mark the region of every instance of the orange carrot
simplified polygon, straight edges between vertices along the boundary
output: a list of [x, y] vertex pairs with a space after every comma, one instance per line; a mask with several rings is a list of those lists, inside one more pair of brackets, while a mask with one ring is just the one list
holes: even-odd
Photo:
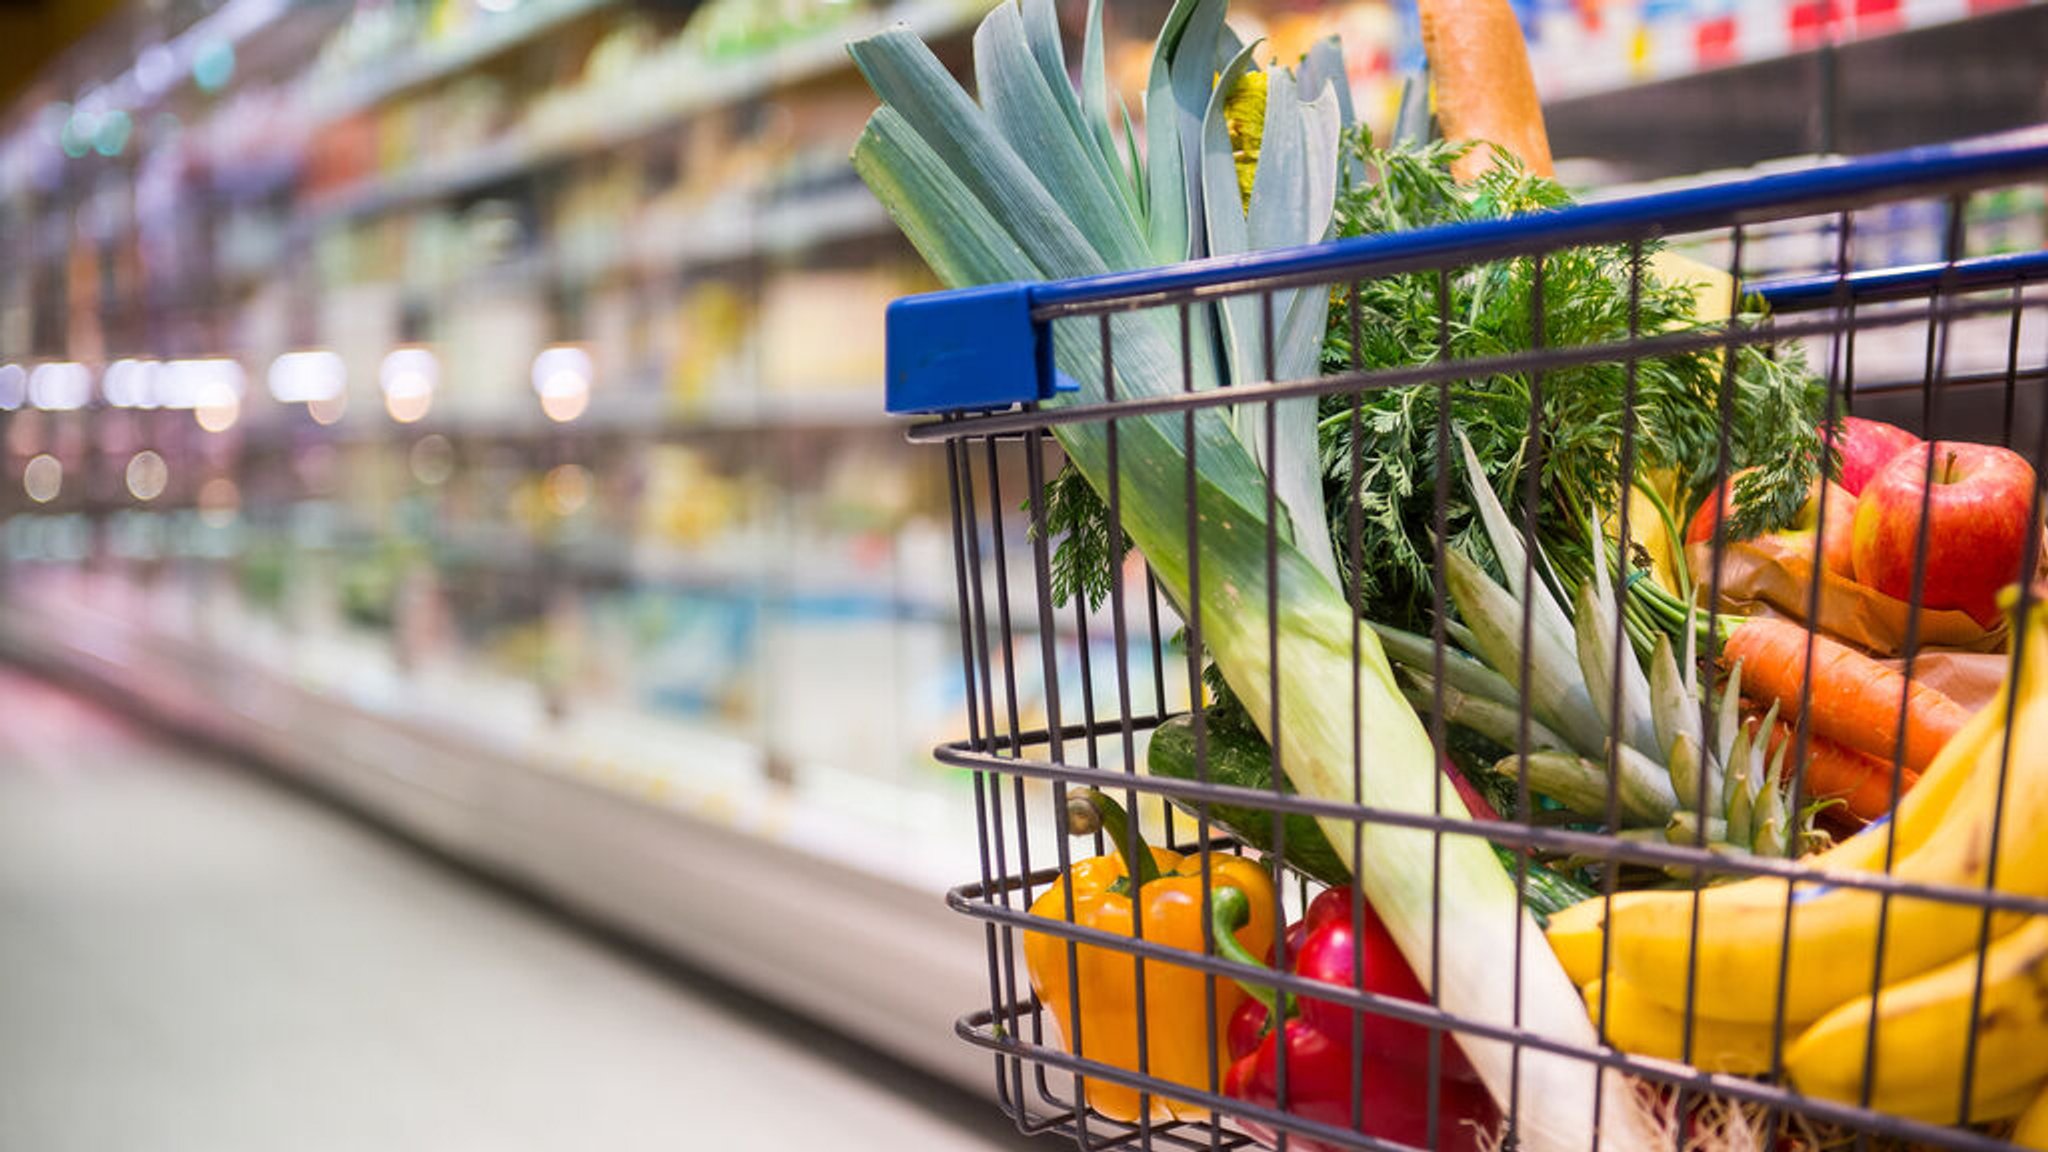
[[[1909, 773], [1924, 771], [1945, 744], [1968, 720], [1970, 713], [1940, 691], [1916, 682], [1908, 687], [1903, 675], [1826, 636], [1814, 636], [1811, 690], [1804, 707], [1813, 732], [1889, 764], [1897, 757]], [[1784, 714], [1796, 714], [1802, 706], [1802, 687], [1809, 679], [1805, 664], [1809, 632], [1801, 625], [1771, 618], [1751, 618], [1736, 629], [1723, 648], [1722, 663], [1729, 668], [1740, 662], [1743, 694], [1762, 701], [1776, 701]], [[1899, 710], [1903, 699], [1906, 714], [1904, 749], [1898, 748]]]
[[[1892, 810], [1894, 799], [1892, 790], [1893, 770], [1891, 763], [1858, 751], [1826, 737], [1809, 732], [1805, 770], [1804, 795], [1815, 800], [1842, 800], [1841, 808], [1860, 826], [1881, 818]], [[1796, 740], [1796, 728], [1780, 718], [1769, 737], [1767, 754], [1775, 757], [1780, 747]], [[1902, 792], [1917, 783], [1918, 773], [1909, 769], [1902, 771]]]

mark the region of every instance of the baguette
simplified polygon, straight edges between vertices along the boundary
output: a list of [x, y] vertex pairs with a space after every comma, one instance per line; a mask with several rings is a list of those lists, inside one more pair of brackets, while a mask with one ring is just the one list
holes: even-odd
[[[1507, 0], [1419, 0], [1422, 34], [1433, 80], [1435, 109], [1444, 139], [1488, 142], [1519, 158], [1528, 172], [1545, 177], [1555, 176], [1552, 155], [1523, 36]], [[1665, 283], [1686, 283], [1694, 288], [1698, 321], [1717, 324], [1729, 319], [1735, 284], [1727, 272], [1666, 249], [1651, 257], [1651, 269]], [[1467, 183], [1495, 167], [1494, 149], [1480, 146], [1453, 165], [1454, 177]]]
[[[1419, 0], [1422, 37], [1433, 78], [1436, 112], [1445, 139], [1486, 141], [1517, 157], [1531, 173], [1545, 177], [1555, 175], [1542, 112], [1521, 30], [1507, 0]], [[1495, 166], [1494, 150], [1480, 146], [1459, 161], [1452, 171], [1460, 181], [1472, 180]]]

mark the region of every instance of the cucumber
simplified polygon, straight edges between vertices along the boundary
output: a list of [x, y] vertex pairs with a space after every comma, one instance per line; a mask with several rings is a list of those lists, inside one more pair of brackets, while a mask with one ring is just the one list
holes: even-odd
[[[1595, 890], [1545, 864], [1532, 860], [1528, 863], [1526, 884], [1523, 891], [1523, 902], [1540, 924], [1547, 927], [1549, 918], [1560, 911], [1599, 895]], [[1511, 877], [1515, 871], [1515, 855], [1509, 849], [1495, 844], [1495, 851]]]
[[[1271, 750], [1264, 737], [1239, 709], [1218, 705], [1207, 713], [1208, 781], [1215, 784], [1262, 790], [1272, 789]], [[1351, 873], [1313, 817], [1291, 813], [1285, 817], [1286, 864], [1298, 872], [1333, 887], [1351, 883]], [[1147, 770], [1154, 776], [1187, 781], [1200, 780], [1192, 716], [1174, 716], [1154, 730], [1147, 757]], [[1541, 920], [1596, 894], [1590, 888], [1539, 862], [1529, 861], [1523, 902]], [[1273, 814], [1269, 809], [1213, 803], [1208, 814], [1212, 823], [1243, 844], [1264, 853], [1272, 851]], [[1515, 855], [1497, 844], [1494, 849], [1511, 876], [1515, 869]], [[1199, 815], [1194, 801], [1172, 796], [1173, 804], [1191, 815]], [[1283, 784], [1285, 792], [1293, 794], [1292, 784]]]
[[[1268, 790], [1272, 789], [1271, 750], [1258, 729], [1236, 709], [1217, 707], [1207, 713], [1206, 746], [1209, 782], [1221, 785]], [[1297, 871], [1333, 887], [1351, 883], [1351, 872], [1335, 851], [1313, 817], [1289, 813], [1284, 821], [1286, 863]], [[1184, 715], [1171, 718], [1153, 732], [1147, 759], [1148, 770], [1154, 776], [1189, 781], [1201, 780], [1192, 717]], [[1273, 844], [1273, 813], [1266, 809], [1214, 803], [1209, 810], [1210, 820], [1240, 842], [1262, 852], [1270, 852]], [[1174, 796], [1171, 802], [1191, 815], [1199, 815], [1196, 803]], [[1285, 792], [1293, 794], [1292, 784], [1285, 784]]]

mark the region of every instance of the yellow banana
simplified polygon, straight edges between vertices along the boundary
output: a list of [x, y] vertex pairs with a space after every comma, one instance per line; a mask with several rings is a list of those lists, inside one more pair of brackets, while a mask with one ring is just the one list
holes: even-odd
[[[1600, 978], [1606, 918], [1609, 906], [1608, 897], [1603, 895], [1586, 900], [1550, 916], [1545, 936], [1574, 985], [1582, 988]], [[1613, 907], [1618, 908], [1659, 894], [1640, 891], [1614, 893], [1612, 900]]]
[[2048, 1152], [2048, 1088], [2043, 1088], [2021, 1115], [2011, 1140], [2016, 1147], [2042, 1152]]
[[[1595, 981], [1583, 990], [1590, 1011], [1611, 1046], [1632, 1054], [1675, 1061], [1685, 1059], [1685, 1015], [1661, 1005], [1624, 981]], [[1771, 1025], [1725, 1021], [1695, 1013], [1693, 1018], [1691, 1064], [1704, 1072], [1758, 1076], [1771, 1070], [1774, 1030]], [[1605, 986], [1605, 1019], [1602, 1015], [1603, 982]]]
[[[1958, 1117], [1956, 1093], [1952, 1088], [1945, 1097], [1923, 1091], [1903, 1092], [1889, 1097], [1872, 1099], [1871, 1109], [1887, 1115], [1933, 1124], [1954, 1125]], [[2023, 1090], [1999, 1095], [1973, 1090], [1972, 1123], [1985, 1123], [2013, 1119], [2029, 1107], [2038, 1090], [2038, 1085]]]
[[[1872, 891], [1803, 884], [1794, 894], [1782, 880], [1758, 879], [1698, 893], [1696, 956], [1692, 894], [1674, 894], [1631, 904], [1610, 916], [1614, 971], [1669, 1007], [1683, 1007], [1688, 969], [1696, 962], [1697, 1002], [1712, 1004], [1724, 1018], [1768, 1024], [1778, 1008], [1780, 968], [1787, 976], [1782, 996], [1790, 1019], [1816, 1018], [1868, 991], [1879, 953], [1880, 896]], [[1928, 770], [1937, 791], [1900, 817], [1901, 858], [1894, 873], [1905, 880], [1968, 887], [1984, 885], [1998, 789], [2003, 720], [1996, 705], [1980, 712]], [[2041, 691], [2048, 671], [2048, 618], [2036, 613], [2021, 679], [2004, 804], [1997, 887], [2004, 891], [2048, 896], [2048, 838], [2033, 831], [2048, 819], [2048, 696]], [[1966, 952], [1975, 942], [1978, 913], [1966, 904], [1901, 896], [1891, 899], [1881, 982], [1889, 984], [1924, 972]], [[1882, 831], [1864, 833], [1818, 861], [1827, 864], [1882, 859]], [[1956, 789], [1944, 812], [1931, 816], [1948, 788]], [[1784, 954], [1788, 905], [1791, 921], [1789, 957]]]
[[[1793, 1018], [1814, 1018], [1868, 990], [1881, 951], [1883, 984], [1921, 973], [1967, 951], [1976, 938], [1977, 912], [1966, 904], [1904, 896], [1892, 898], [1882, 949], [1878, 937], [1883, 901], [1877, 892], [1807, 885], [1790, 894], [1784, 882], [1761, 881], [1761, 899], [1747, 890], [1730, 899], [1713, 889], [1700, 895], [1697, 957], [1692, 944], [1693, 919], [1684, 905], [1629, 909], [1615, 915], [1614, 968], [1638, 983], [1656, 982], [1655, 991], [1668, 1005], [1683, 996], [1687, 966], [1696, 962], [1697, 999], [1720, 1006], [1729, 1018], [1768, 1022], [1777, 1010], [1781, 966], [1785, 972], [1784, 1011]], [[1973, 887], [1984, 884], [1993, 789], [1976, 786], [1996, 779], [1988, 775], [1973, 784], [1952, 811], [1953, 834], [1932, 840], [1894, 871], [1902, 880]], [[1999, 887], [2023, 891], [2041, 887], [2048, 868], [2048, 840], [2018, 829], [2035, 826], [2048, 813], [2016, 806], [2007, 825]], [[2034, 740], [2048, 742], [2048, 725], [2040, 725]]]
[[[1958, 1120], [1957, 1093], [1952, 1086], [1945, 1095], [1938, 1091], [1930, 1092], [1923, 1086], [1885, 1096], [1873, 1097], [1870, 1110], [1889, 1116], [1932, 1124], [1951, 1126]], [[1973, 1089], [1971, 1123], [1989, 1123], [2019, 1117], [2036, 1098], [2040, 1086], [2034, 1085], [2021, 1090], [1994, 1093]], [[1845, 1102], [1854, 1105], [1860, 1102], [1851, 1098]]]
[[[1974, 950], [1953, 963], [1837, 1008], [1810, 1028], [1786, 1053], [1786, 1068], [1795, 1086], [1805, 1093], [1853, 1103], [1861, 1098], [1865, 1077], [1865, 1057], [1874, 1007], [1878, 1027], [1871, 1098], [1876, 1106], [1889, 1111], [1893, 1096], [1927, 1096], [1938, 1120], [1958, 1120], [1962, 1077], [1973, 1031], [1971, 1014], [1980, 962]], [[2048, 1077], [2048, 918], [2035, 917], [2013, 933], [1993, 943], [1983, 956], [1983, 990], [1974, 1028], [1975, 1054], [1972, 1100], [1992, 1100], [2030, 1091]]]
[[[1985, 708], [1953, 738], [1901, 804], [1893, 820], [1897, 825], [1893, 856], [1901, 861], [1926, 842], [1943, 822], [1963, 784], [1974, 776], [1977, 762], [1987, 746], [2002, 736], [2004, 725], [2003, 695], [1997, 705]], [[1602, 943], [1607, 929], [1608, 899], [1602, 895], [1552, 915], [1545, 935], [1573, 982], [1582, 987], [1601, 976]], [[1804, 861], [1815, 869], [1840, 872], [1881, 870], [1892, 832], [1888, 824], [1878, 824]], [[1730, 917], [1746, 903], [1753, 909], [1748, 915], [1773, 918], [1782, 929], [1785, 887], [1782, 881], [1752, 881], [1712, 890], [1712, 899]], [[1617, 919], [1643, 909], [1643, 916], [1684, 922], [1669, 925], [1669, 930], [1690, 931], [1692, 893], [1640, 891], [1614, 894], [1612, 908]], [[1652, 982], [1637, 980], [1638, 988], [1670, 1009], [1684, 1008], [1683, 966], [1675, 982], [1669, 972]], [[1753, 1022], [1770, 1023], [1774, 1015], [1768, 1002], [1761, 1013], [1748, 1013]], [[1640, 922], [1628, 929], [1632, 934], [1647, 931]], [[1816, 1019], [1824, 1009], [1807, 1014]]]

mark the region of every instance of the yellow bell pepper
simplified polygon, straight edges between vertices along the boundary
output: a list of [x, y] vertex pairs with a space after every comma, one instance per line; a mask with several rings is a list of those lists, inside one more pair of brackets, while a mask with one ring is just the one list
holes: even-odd
[[[1070, 970], [1067, 939], [1027, 931], [1023, 946], [1033, 990], [1053, 1015], [1066, 1049], [1082, 1057], [1208, 1092], [1227, 1066], [1226, 1028], [1245, 993], [1230, 978], [1215, 978], [1213, 1015], [1207, 1006], [1209, 978], [1197, 968], [1146, 959], [1142, 1013], [1133, 955], [1101, 946], [1079, 945]], [[1202, 858], [1145, 847], [1116, 803], [1089, 789], [1070, 801], [1070, 831], [1092, 832], [1098, 823], [1116, 852], [1077, 862], [1031, 904], [1031, 915], [1065, 922], [1069, 890], [1073, 900], [1073, 923], [1127, 937], [1135, 935], [1137, 914], [1142, 913], [1142, 940], [1201, 954], [1210, 907], [1202, 887]], [[1270, 877], [1258, 863], [1220, 852], [1207, 856], [1211, 885], [1244, 891], [1251, 908], [1250, 919], [1235, 935], [1253, 954], [1263, 954], [1273, 941], [1277, 902]], [[1085, 1103], [1108, 1118], [1129, 1122], [1138, 1118], [1140, 1093], [1122, 1085], [1090, 1080], [1084, 1085]], [[1206, 1115], [1206, 1109], [1156, 1096], [1150, 1100], [1152, 1120], [1193, 1119]], [[1137, 845], [1140, 866], [1134, 883], [1122, 857], [1128, 843]], [[1139, 1029], [1142, 1018], [1146, 1042], [1146, 1067], [1139, 1069]], [[1073, 1011], [1078, 987], [1079, 1031]]]

